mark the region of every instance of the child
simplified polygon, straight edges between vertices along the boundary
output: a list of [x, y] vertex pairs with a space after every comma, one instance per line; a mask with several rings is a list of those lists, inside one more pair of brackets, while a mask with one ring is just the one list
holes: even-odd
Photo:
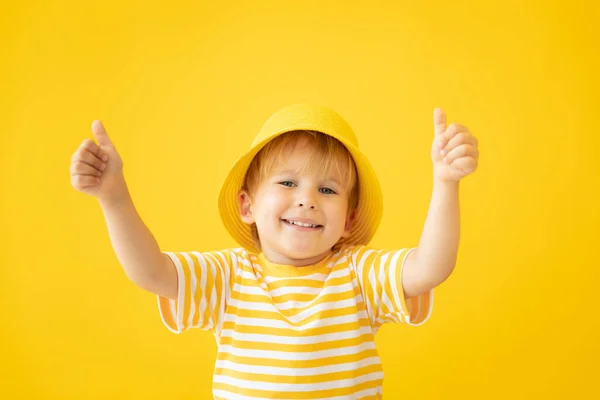
[[114, 250], [128, 277], [140, 287], [157, 294], [161, 317], [168, 328], [177, 333], [193, 327], [212, 331], [219, 346], [213, 381], [214, 399], [381, 399], [383, 374], [374, 339], [376, 331], [385, 321], [420, 325], [428, 319], [432, 308], [433, 288], [445, 280], [454, 269], [459, 241], [458, 181], [476, 169], [478, 156], [477, 141], [463, 125], [453, 124], [446, 129], [445, 114], [439, 109], [434, 110], [434, 138], [431, 155], [434, 165], [434, 187], [429, 211], [418, 248], [387, 251], [365, 247], [375, 233], [382, 214], [382, 196], [377, 178], [349, 126], [338, 114], [327, 108], [303, 103], [284, 108], [269, 118], [246, 153], [234, 165], [222, 187], [218, 205], [224, 225], [241, 247], [215, 252], [163, 252], [135, 210], [122, 174], [122, 161], [99, 120], [91, 126], [98, 145], [87, 138], [73, 156], [71, 170], [73, 188], [97, 197], [104, 213]]

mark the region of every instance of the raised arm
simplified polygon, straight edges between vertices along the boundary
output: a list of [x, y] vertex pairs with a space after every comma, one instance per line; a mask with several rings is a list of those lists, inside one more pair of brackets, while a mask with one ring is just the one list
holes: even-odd
[[456, 263], [459, 244], [460, 230], [459, 181], [476, 170], [479, 156], [477, 140], [464, 125], [452, 124], [446, 128], [446, 117], [442, 109], [435, 109], [434, 114], [434, 127], [435, 135], [432, 147], [432, 159], [434, 168], [434, 179], [432, 195], [427, 216], [417, 249], [410, 253], [404, 264], [402, 278], [405, 297], [412, 297], [426, 292], [437, 286], [447, 279], [453, 271]]
[[122, 160], [100, 121], [93, 121], [92, 130], [98, 144], [91, 139], [85, 139], [73, 155], [70, 169], [72, 186], [77, 190], [97, 198], [104, 214], [112, 246], [119, 261], [129, 279], [142, 288], [153, 293], [173, 299], [177, 298], [177, 277], [175, 268], [168, 256], [162, 253], [154, 237], [142, 220], [135, 207], [128, 190], [124, 177]]

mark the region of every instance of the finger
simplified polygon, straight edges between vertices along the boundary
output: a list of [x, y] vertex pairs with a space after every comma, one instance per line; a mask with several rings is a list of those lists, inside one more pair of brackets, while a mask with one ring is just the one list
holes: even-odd
[[100, 146], [114, 147], [112, 142], [109, 137], [101, 121], [95, 120], [92, 124], [92, 131], [94, 135]]
[[472, 135], [468, 133], [463, 132], [459, 132], [453, 136], [450, 140], [444, 147], [441, 152], [442, 155], [444, 155], [456, 147], [463, 144], [468, 144], [477, 147], [477, 139]]
[[446, 142], [442, 135], [439, 135], [434, 138], [432, 152], [433, 161], [439, 161], [445, 154], [443, 150], [446, 144]]
[[98, 184], [99, 182], [99, 178], [97, 177], [92, 176], [88, 175], [72, 175], [71, 178], [71, 182], [74, 188], [81, 189], [88, 187], [94, 186]]
[[72, 160], [72, 164], [80, 162], [84, 163], [93, 167], [102, 172], [106, 167], [106, 163], [99, 159], [97, 155], [85, 148], [80, 148], [74, 155]]
[[448, 141], [452, 139], [457, 133], [464, 132], [468, 133], [469, 131], [467, 127], [463, 125], [455, 123], [451, 123], [448, 127], [444, 133], [443, 132], [443, 137]]
[[466, 173], [471, 173], [475, 171], [477, 167], [478, 161], [476, 158], [472, 157], [464, 157], [457, 159], [452, 162], [451, 167], [462, 171]]
[[450, 151], [448, 153], [444, 158], [444, 162], [447, 164], [451, 164], [455, 160], [462, 157], [473, 157], [478, 158], [478, 151], [476, 147], [466, 144], [457, 146]]
[[70, 170], [72, 175], [89, 175], [99, 177], [102, 175], [102, 172], [96, 168], [82, 162], [76, 162], [71, 164], [71, 166]]
[[100, 146], [93, 141], [95, 140], [89, 139], [85, 139], [80, 146], [80, 149], [84, 149], [89, 151], [97, 157], [103, 161], [107, 161], [108, 159], [108, 154], [100, 148]]
[[[90, 153], [101, 161], [108, 161], [108, 155], [102, 150], [100, 148], [92, 139], [85, 139], [79, 147], [76, 152], [72, 154], [71, 161], [72, 163], [76, 162], [81, 158], [84, 153]], [[88, 156], [90, 155], [86, 155], [86, 161]]]
[[446, 115], [442, 109], [441, 108], [437, 108], [435, 109], [434, 110], [434, 129], [435, 135], [441, 135], [446, 129]]

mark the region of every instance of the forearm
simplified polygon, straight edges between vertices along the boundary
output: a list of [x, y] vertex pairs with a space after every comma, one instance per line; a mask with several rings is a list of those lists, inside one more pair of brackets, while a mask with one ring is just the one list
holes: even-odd
[[128, 192], [118, 200], [108, 201], [100, 201], [101, 206], [106, 222], [112, 246], [120, 263], [129, 279], [139, 286], [150, 291], [155, 291], [156, 282], [165, 277], [165, 255], [161, 252], [157, 242], [139, 215]]
[[429, 281], [429, 286], [434, 287], [438, 285], [448, 278], [455, 266], [458, 251], [460, 232], [459, 187], [459, 182], [448, 182], [434, 181], [432, 196], [428, 213], [415, 257], [423, 275]]

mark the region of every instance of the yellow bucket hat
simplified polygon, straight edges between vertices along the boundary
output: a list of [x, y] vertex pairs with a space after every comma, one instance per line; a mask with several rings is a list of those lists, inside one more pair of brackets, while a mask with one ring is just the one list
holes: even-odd
[[358, 172], [359, 194], [355, 220], [350, 235], [344, 242], [351, 244], [361, 244], [366, 245], [372, 238], [376, 231], [382, 217], [382, 195], [378, 179], [368, 159], [359, 151], [357, 138], [348, 124], [343, 118], [331, 109], [319, 105], [303, 103], [289, 106], [282, 109], [273, 114], [265, 123], [253, 141], [248, 151], [237, 160], [231, 169], [222, 186], [218, 201], [219, 212], [225, 227], [232, 237], [243, 247], [252, 252], [260, 252], [253, 240], [251, 227], [242, 221], [240, 215], [238, 195], [242, 187], [247, 170], [254, 156], [270, 141], [279, 135], [296, 130], [313, 130], [332, 136], [341, 142], [348, 150], [354, 159]]

